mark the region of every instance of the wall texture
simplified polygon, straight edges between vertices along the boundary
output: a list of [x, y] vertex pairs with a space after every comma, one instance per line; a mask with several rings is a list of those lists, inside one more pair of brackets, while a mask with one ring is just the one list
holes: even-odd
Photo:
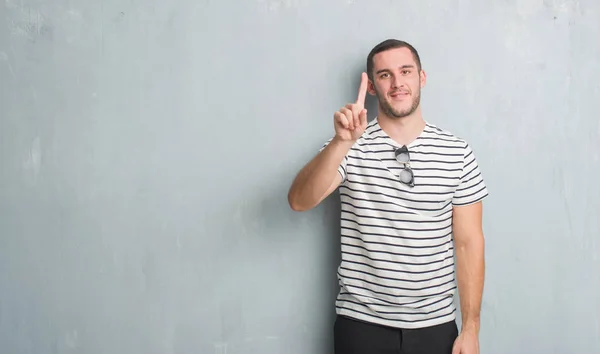
[[354, 98], [367, 53], [378, 42], [392, 36], [410, 41], [420, 50], [429, 80], [423, 96], [425, 118], [469, 140], [476, 152], [491, 193], [485, 205], [485, 229], [487, 240], [487, 279], [482, 312], [481, 353], [565, 353], [592, 354], [600, 352], [600, 119], [600, 5], [599, 1], [518, 0], [488, 2], [477, 0], [426, 1], [306, 0], [206, 1], [108, 0], [94, 1], [2, 0], [0, 12], [0, 352], [8, 354], [67, 353], [332, 354], [332, 325], [339, 243], [337, 195], [309, 213], [293, 213], [286, 204], [286, 193], [293, 176], [333, 133], [332, 112]]

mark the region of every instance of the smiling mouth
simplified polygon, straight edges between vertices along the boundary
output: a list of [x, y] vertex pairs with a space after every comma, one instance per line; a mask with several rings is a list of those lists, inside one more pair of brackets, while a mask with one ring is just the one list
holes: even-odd
[[409, 96], [408, 92], [397, 92], [390, 94], [390, 96], [393, 99], [403, 99]]

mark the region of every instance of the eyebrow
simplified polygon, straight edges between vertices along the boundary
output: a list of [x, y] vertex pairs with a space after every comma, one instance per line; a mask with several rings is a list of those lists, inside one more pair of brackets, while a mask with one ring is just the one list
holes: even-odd
[[[415, 68], [415, 66], [411, 64], [407, 64], [402, 66], [401, 65], [400, 69], [413, 68]], [[378, 71], [375, 73], [378, 74], [385, 72], [389, 72], [391, 70], [387, 69], [382, 69]]]

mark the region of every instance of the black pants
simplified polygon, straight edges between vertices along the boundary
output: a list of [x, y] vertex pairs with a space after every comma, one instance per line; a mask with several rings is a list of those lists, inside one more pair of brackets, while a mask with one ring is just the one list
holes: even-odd
[[451, 354], [454, 342], [458, 335], [458, 329], [455, 321], [450, 322], [439, 325], [421, 329], [397, 329], [368, 323], [341, 316], [337, 316], [334, 326], [334, 340], [335, 354]]

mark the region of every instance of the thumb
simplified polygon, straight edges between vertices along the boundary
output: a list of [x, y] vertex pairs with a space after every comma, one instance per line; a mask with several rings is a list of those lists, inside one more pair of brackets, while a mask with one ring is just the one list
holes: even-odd
[[452, 354], [460, 354], [461, 348], [460, 342], [460, 338], [457, 338], [454, 343], [452, 351]]

